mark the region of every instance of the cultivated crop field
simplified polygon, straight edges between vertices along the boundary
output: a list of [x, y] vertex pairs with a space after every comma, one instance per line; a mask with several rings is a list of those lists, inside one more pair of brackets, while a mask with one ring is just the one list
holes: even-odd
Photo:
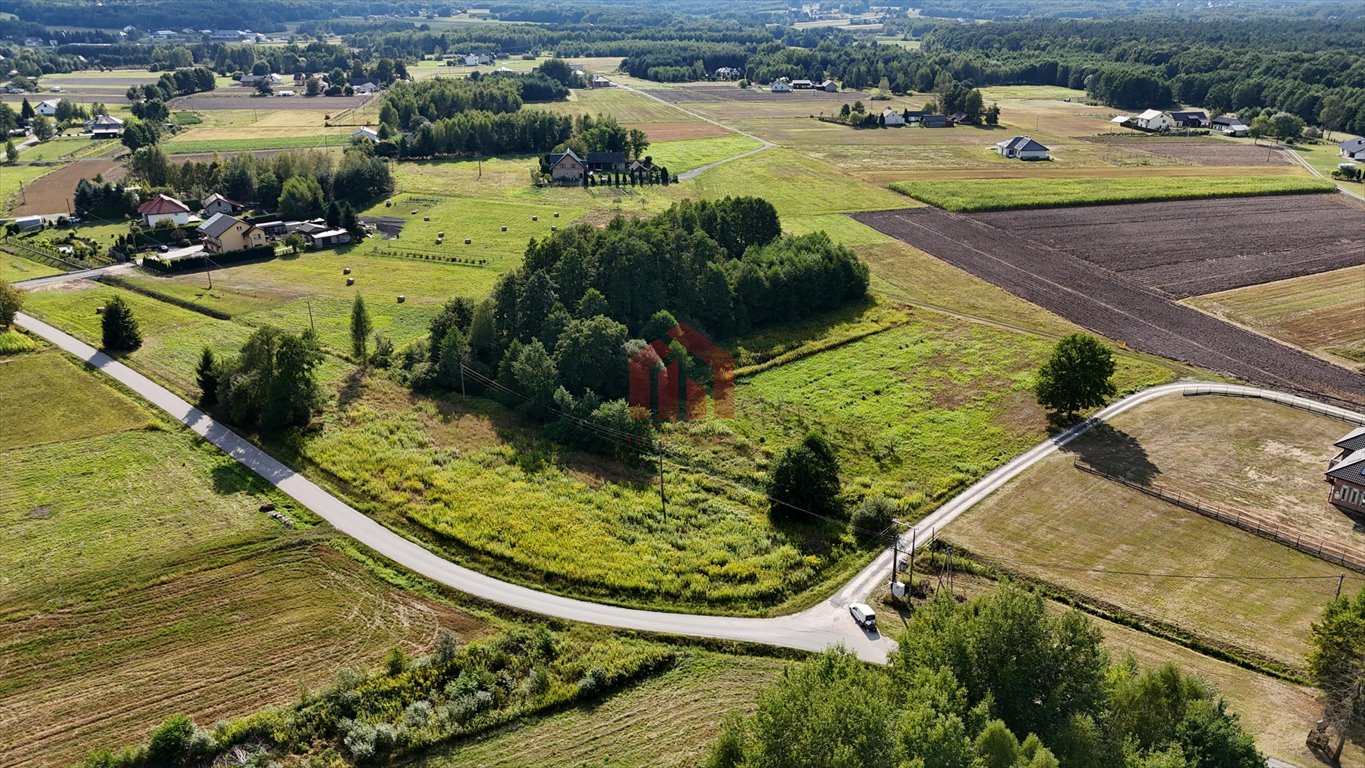
[[55, 168], [51, 167], [21, 166], [6, 169], [0, 175], [5, 180], [0, 185], [0, 195], [13, 194], [20, 183], [24, 185], [22, 195], [11, 199], [13, 216], [70, 214], [74, 189], [81, 178], [93, 179], [101, 174], [106, 181], [117, 181], [125, 177], [126, 171], [118, 161], [106, 158], [77, 160]]
[[1307, 350], [1337, 358], [1345, 365], [1365, 364], [1365, 287], [1365, 265], [1189, 298], [1184, 302], [1219, 317], [1227, 319]]
[[1334, 186], [1321, 180], [1301, 176], [1269, 175], [1265, 176], [1209, 176], [1198, 178], [1149, 178], [1138, 184], [1122, 185], [1105, 176], [1075, 178], [963, 180], [941, 181], [925, 180], [893, 184], [893, 188], [906, 195], [946, 210], [958, 212], [977, 212], [1061, 206], [1081, 206], [1120, 203], [1291, 194], [1334, 191]]
[[[1151, 203], [1099, 208], [1068, 208], [1023, 212], [983, 213], [974, 219], [1004, 229], [1043, 246], [1065, 252], [1178, 298], [1365, 264], [1365, 234], [1350, 222], [1365, 214], [1361, 207], [1340, 194], [1170, 203]], [[1154, 248], [1152, 231], [1163, 232]]]
[[[931, 208], [857, 214], [855, 218], [1102, 335], [1138, 349], [1277, 388], [1302, 389], [1365, 402], [1365, 384], [1357, 374], [1173, 302], [1161, 294], [1119, 274], [1095, 269], [1090, 263], [988, 223], [983, 217], [950, 214]], [[1093, 216], [1114, 210], [1107, 207], [1034, 212], [1028, 216]], [[1224, 220], [1218, 226], [1225, 232], [1231, 229]], [[1316, 196], [1286, 200], [1319, 200]], [[1085, 238], [1094, 239], [1094, 232], [1084, 232]], [[1026, 221], [1026, 214], [1014, 214]]]
[[1200, 166], [1238, 166], [1249, 167], [1261, 165], [1268, 166], [1297, 165], [1290, 155], [1291, 150], [1281, 145], [1259, 145], [1214, 137], [1192, 139], [1155, 137], [1147, 134], [1136, 134], [1132, 136], [1112, 136], [1094, 137], [1086, 140], [1106, 146], [1150, 154]]

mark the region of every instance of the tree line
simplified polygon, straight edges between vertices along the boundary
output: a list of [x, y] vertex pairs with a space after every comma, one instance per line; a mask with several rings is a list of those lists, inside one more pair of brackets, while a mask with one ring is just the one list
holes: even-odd
[[617, 218], [606, 227], [575, 226], [529, 244], [522, 267], [500, 279], [489, 298], [478, 304], [466, 299], [454, 299], [433, 323], [427, 341], [404, 352], [401, 368], [413, 386], [493, 395], [546, 424], [562, 438], [592, 449], [634, 451], [647, 441], [649, 422], [633, 417], [623, 399], [628, 390], [630, 358], [643, 354], [649, 367], [662, 364], [648, 342], [662, 340], [686, 369], [705, 380], [706, 372], [668, 335], [681, 322], [717, 340], [758, 326], [792, 321], [865, 296], [869, 270], [848, 248], [834, 244], [824, 233], [783, 238], [775, 208], [759, 198], [727, 198], [717, 201], [686, 201], [648, 220]]

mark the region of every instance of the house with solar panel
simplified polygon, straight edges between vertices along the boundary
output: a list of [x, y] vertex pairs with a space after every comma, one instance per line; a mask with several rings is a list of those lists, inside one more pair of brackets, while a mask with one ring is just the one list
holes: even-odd
[[1332, 486], [1330, 500], [1332, 504], [1342, 511], [1359, 515], [1365, 514], [1365, 427], [1360, 427], [1353, 430], [1333, 445], [1341, 451], [1330, 463], [1326, 475], [1327, 482]]

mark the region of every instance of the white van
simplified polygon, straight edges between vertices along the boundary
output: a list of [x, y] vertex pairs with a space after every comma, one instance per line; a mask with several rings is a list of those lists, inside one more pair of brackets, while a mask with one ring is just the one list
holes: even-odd
[[862, 628], [866, 630], [871, 630], [875, 629], [876, 623], [876, 615], [872, 608], [866, 604], [862, 603], [854, 603], [849, 606], [850, 612], [856, 623]]

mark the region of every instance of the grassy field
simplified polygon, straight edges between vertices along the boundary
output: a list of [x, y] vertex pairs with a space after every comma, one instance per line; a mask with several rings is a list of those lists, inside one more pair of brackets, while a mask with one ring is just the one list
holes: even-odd
[[758, 148], [761, 144], [746, 137], [733, 134], [719, 137], [660, 142], [651, 144], [647, 152], [656, 162], [668, 168], [671, 173], [680, 173], [748, 151]]
[[0, 280], [13, 283], [59, 273], [61, 270], [51, 266], [5, 252], [0, 251]]
[[275, 136], [270, 135], [246, 138], [225, 138], [219, 139], [201, 138], [202, 134], [195, 134], [192, 138], [190, 132], [183, 133], [162, 145], [167, 154], [182, 154], [219, 152], [223, 153], [278, 149], [303, 149], [310, 148], [343, 147], [349, 145], [349, 131], [323, 134], [296, 136], [285, 135]]
[[1114, 418], [1109, 429], [1082, 442], [1076, 450], [1082, 460], [1112, 474], [1165, 486], [1219, 507], [1261, 514], [1285, 529], [1326, 538], [1365, 549], [1365, 533], [1330, 504], [1322, 473], [1338, 450], [1331, 445], [1352, 428], [1352, 424], [1263, 401], [1216, 397], [1182, 398], [1160, 399]]
[[85, 150], [90, 150], [93, 146], [108, 147], [106, 143], [96, 143], [87, 138], [58, 138], [34, 145], [30, 145], [20, 150], [20, 159], [24, 161], [42, 161], [62, 159], [67, 155]]
[[867, 184], [849, 175], [785, 148], [776, 148], [714, 168], [688, 183], [669, 187], [670, 193], [710, 197], [749, 195], [764, 197], [773, 204], [785, 222], [809, 215], [890, 209], [905, 207], [904, 198], [890, 191]]
[[1060, 206], [1066, 206], [1243, 196], [1335, 191], [1335, 185], [1320, 179], [1298, 176], [1275, 175], [1271, 176], [1219, 176], [1145, 179], [1140, 185], [1116, 185], [1113, 179], [1102, 177], [1065, 179], [1007, 179], [904, 182], [892, 184], [892, 188], [910, 197], [950, 211], [965, 212]]
[[[1009, 568], [1048, 581], [1140, 616], [1178, 626], [1210, 642], [1269, 658], [1301, 669], [1308, 646], [1309, 627], [1335, 592], [1341, 568], [1072, 468], [1073, 452], [1046, 459], [1010, 483], [954, 523], [946, 537]], [[1356, 590], [1365, 580], [1347, 577], [1346, 589]]]
[[16, 202], [15, 198], [21, 187], [25, 186], [50, 172], [57, 170], [61, 166], [6, 165], [0, 173], [0, 213], [7, 213]]
[[620, 768], [688, 768], [702, 764], [711, 742], [718, 734], [724, 714], [733, 710], [750, 711], [759, 692], [778, 678], [785, 663], [778, 660], [695, 652], [664, 674], [595, 705], [577, 707], [540, 720], [509, 727], [468, 744], [438, 751], [415, 762], [424, 768], [552, 768], [607, 765]]
[[1365, 306], [1365, 265], [1186, 299], [1185, 303], [1307, 350], [1333, 358], [1345, 365], [1365, 364]]
[[[480, 298], [490, 290], [496, 274], [491, 268], [480, 268], [370, 255], [360, 250], [342, 253], [332, 250], [213, 270], [211, 290], [204, 272], [165, 277], [141, 271], [125, 278], [140, 288], [233, 316], [237, 325], [256, 326], [268, 324], [289, 329], [309, 327], [310, 319], [324, 345], [337, 354], [349, 354], [349, 318], [355, 294], [365, 297], [375, 330], [392, 339], [400, 347], [425, 334], [431, 318], [449, 298], [462, 295]], [[343, 270], [350, 269], [356, 284], [348, 288]], [[398, 304], [395, 297], [405, 295], [405, 303]]]
[[[1338, 164], [1349, 161], [1339, 155], [1338, 143], [1354, 138], [1348, 134], [1333, 133], [1331, 142], [1323, 144], [1300, 144], [1294, 147], [1292, 151], [1296, 153], [1310, 165], [1324, 175], [1330, 178], [1331, 173], [1337, 169]], [[1336, 183], [1341, 189], [1350, 191], [1358, 195], [1365, 194], [1365, 184], [1358, 182], [1337, 181]]]
[[[8, 383], [0, 391], [0, 450], [98, 436], [146, 426], [149, 422], [142, 410], [121, 394], [94, 384], [93, 376], [72, 365], [55, 351], [0, 359], [0, 369]], [[43, 401], [52, 392], [65, 393], [60, 409], [30, 409], [26, 404]], [[80, 419], [73, 419], [71, 414], [81, 414]]]
[[[7, 718], [26, 725], [0, 731], [0, 763], [19, 767], [71, 765], [91, 749], [142, 742], [155, 724], [180, 711], [206, 723], [294, 700], [302, 686], [319, 687], [345, 666], [371, 667], [396, 643], [413, 652], [428, 649], [442, 627], [468, 640], [489, 633], [485, 622], [443, 604], [397, 590], [326, 543], [328, 532], [261, 480], [178, 426], [161, 421], [70, 359], [51, 351], [0, 360], [0, 378], [17, 385], [0, 388], [0, 528], [7, 545], [0, 557], [0, 692]], [[290, 530], [257, 509], [268, 501], [297, 523]]]

